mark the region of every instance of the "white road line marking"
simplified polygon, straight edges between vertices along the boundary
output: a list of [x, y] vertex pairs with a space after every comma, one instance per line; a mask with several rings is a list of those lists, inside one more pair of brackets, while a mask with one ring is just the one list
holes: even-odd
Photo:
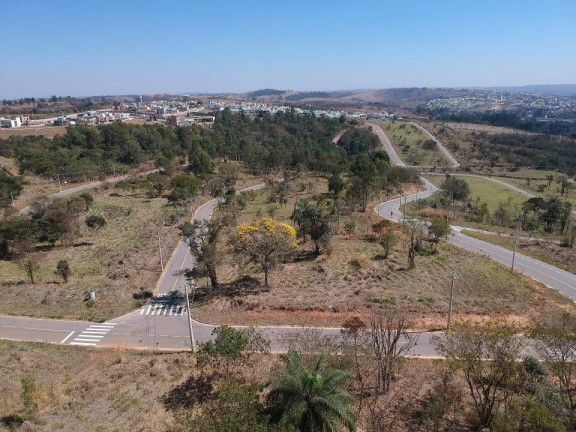
[[90, 330], [86, 330], [81, 333], [86, 334], [97, 334], [104, 335], [108, 333], [108, 331], [104, 331]]
[[141, 308], [140, 313], [140, 315], [143, 315], [144, 313], [145, 308], [143, 308], [145, 307]]
[[74, 342], [92, 342], [96, 343], [101, 341], [98, 339], [93, 339], [81, 338], [78, 338], [74, 339]]
[[98, 334], [83, 332], [82, 334], [77, 337], [83, 337], [98, 338], [102, 338], [106, 335], [104, 334]]
[[75, 332], [76, 331], [73, 331], [61, 341], [62, 344], [66, 342]]
[[76, 342], [71, 342], [70, 345], [74, 345], [89, 346], [94, 346], [97, 344], [93, 343]]
[[101, 325], [92, 325], [88, 327], [91, 328], [95, 328], [110, 329], [114, 328], [113, 326]]
[[173, 305], [172, 306], [170, 309], [169, 315], [173, 315], [174, 312], [176, 307], [177, 306]]
[[146, 315], [148, 315], [152, 307], [152, 305], [150, 305], [147, 310], [146, 313]]
[[183, 308], [180, 306], [179, 306], [177, 310], [176, 315], [181, 315], [181, 313]]

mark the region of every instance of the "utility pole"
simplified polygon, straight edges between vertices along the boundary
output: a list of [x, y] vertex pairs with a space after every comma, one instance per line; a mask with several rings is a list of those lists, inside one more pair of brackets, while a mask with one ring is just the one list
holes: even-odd
[[163, 261], [163, 257], [161, 245], [160, 231], [159, 227], [157, 230], [158, 236], [159, 258], [160, 257], [161, 270], [163, 273], [164, 268]]
[[451, 324], [452, 314], [454, 295], [455, 281], [459, 279], [458, 275], [454, 272], [452, 272], [452, 276], [450, 292], [450, 297], [448, 313], [447, 330], [448, 331], [450, 331]]
[[519, 236], [520, 228], [521, 230], [522, 215], [519, 215], [516, 229], [514, 245], [512, 260], [511, 267], [511, 271], [515, 270], [514, 269], [515, 262], [515, 258], [517, 246]]
[[189, 282], [187, 279], [185, 282], [185, 294], [187, 306], [187, 313], [189, 332], [190, 339], [192, 352], [196, 352], [196, 346], [193, 331], [191, 316], [190, 307], [190, 303], [188, 293], [188, 286]]

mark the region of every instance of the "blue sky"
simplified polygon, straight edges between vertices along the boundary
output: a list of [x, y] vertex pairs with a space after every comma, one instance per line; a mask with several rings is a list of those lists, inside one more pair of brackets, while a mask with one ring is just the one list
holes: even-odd
[[19, 0], [2, 2], [0, 25], [3, 41], [0, 56], [0, 99], [57, 95], [131, 94], [161, 92], [238, 92], [263, 88], [319, 90], [424, 86], [443, 87], [576, 83], [576, 1], [458, 0], [334, 1], [312, 0], [225, 1], [127, 0], [71, 1]]

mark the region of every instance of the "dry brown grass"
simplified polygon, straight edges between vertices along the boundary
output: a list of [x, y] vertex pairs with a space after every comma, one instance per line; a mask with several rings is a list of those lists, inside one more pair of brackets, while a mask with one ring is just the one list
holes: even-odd
[[[139, 306], [131, 297], [141, 289], [152, 290], [160, 274], [158, 254], [149, 251], [157, 251], [157, 229], [159, 225], [162, 232], [164, 251], [171, 251], [177, 243], [176, 226], [167, 226], [163, 223], [173, 210], [164, 198], [149, 199], [141, 196], [120, 196], [111, 190], [94, 192], [95, 202], [88, 214], [97, 214], [105, 217], [107, 225], [99, 231], [92, 231], [82, 224], [80, 237], [75, 240], [74, 245], [66, 246], [58, 245], [52, 249], [41, 248], [34, 252], [41, 266], [35, 285], [30, 284], [23, 269], [14, 261], [0, 261], [1, 284], [0, 297], [0, 313], [6, 314], [94, 320], [103, 320], [123, 314]], [[58, 260], [68, 260], [73, 273], [68, 283], [64, 285], [54, 273]], [[97, 304], [91, 308], [84, 302], [87, 291], [92, 290], [97, 292]]]
[[21, 379], [32, 375], [37, 385], [38, 411], [26, 422], [30, 430], [55, 431], [103, 431], [124, 430], [157, 431], [170, 430], [174, 416], [162, 405], [162, 397], [173, 387], [187, 378], [195, 370], [194, 361], [188, 353], [168, 354], [141, 354], [120, 349], [87, 349], [43, 344], [0, 341], [0, 390], [3, 402], [0, 406], [0, 418], [18, 412], [23, 407], [20, 395], [22, 390]]
[[6, 139], [12, 136], [43, 136], [50, 139], [54, 138], [57, 135], [62, 135], [66, 133], [66, 127], [62, 126], [43, 126], [39, 127], [31, 127], [9, 128], [8, 129], [0, 128], [0, 139]]

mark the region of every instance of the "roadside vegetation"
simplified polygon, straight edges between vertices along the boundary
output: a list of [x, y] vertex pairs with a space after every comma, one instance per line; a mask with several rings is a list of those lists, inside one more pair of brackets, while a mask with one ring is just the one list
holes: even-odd
[[[528, 239], [523, 237], [531, 234], [527, 232], [520, 232], [521, 237], [518, 241], [517, 246], [517, 251], [523, 254], [542, 261], [554, 266], [576, 274], [576, 249], [570, 247], [562, 246], [561, 242], [552, 240], [548, 238], [540, 238]], [[496, 235], [480, 232], [468, 230], [463, 230], [463, 234], [500, 246], [513, 250], [515, 241], [513, 235]]]
[[[229, 431], [270, 431], [303, 432], [331, 430], [339, 432], [368, 431], [477, 431], [487, 429], [497, 432], [517, 430], [562, 432], [574, 429], [575, 351], [573, 334], [576, 329], [575, 315], [556, 313], [533, 325], [522, 328], [493, 321], [483, 324], [458, 323], [445, 338], [433, 338], [433, 344], [447, 360], [431, 360], [406, 357], [412, 347], [418, 343], [419, 335], [407, 332], [408, 315], [389, 308], [371, 314], [354, 316], [344, 322], [339, 337], [324, 336], [313, 329], [303, 329], [282, 346], [288, 354], [272, 355], [268, 344], [252, 329], [216, 328], [213, 342], [201, 343], [197, 353], [143, 353], [121, 349], [94, 349], [8, 341], [0, 341], [0, 388], [4, 402], [0, 407], [0, 426], [7, 430], [118, 430], [218, 432]], [[534, 358], [523, 353], [527, 340], [516, 336], [521, 329], [532, 338]]]
[[572, 214], [572, 204], [557, 197], [546, 200], [540, 197], [528, 198], [519, 193], [486, 179], [475, 177], [445, 175], [445, 177], [429, 175], [428, 179], [440, 187], [441, 192], [412, 204], [411, 208], [420, 215], [426, 217], [432, 216], [447, 218], [456, 224], [491, 230], [504, 231], [514, 229], [519, 225], [530, 235], [545, 235], [559, 240], [564, 246], [572, 248], [575, 242], [576, 228]]
[[[265, 288], [262, 269], [244, 265], [233, 252], [234, 229], [224, 230], [217, 243], [218, 257], [218, 289], [214, 288], [207, 275], [197, 274], [197, 305], [192, 314], [202, 320], [232, 324], [290, 324], [334, 326], [347, 317], [394, 305], [412, 313], [412, 326], [427, 329], [444, 327], [451, 273], [456, 270], [462, 279], [455, 309], [460, 317], [480, 320], [487, 316], [496, 316], [517, 321], [527, 322], [544, 313], [560, 308], [572, 308], [571, 303], [558, 294], [485, 258], [464, 251], [443, 242], [448, 229], [444, 219], [435, 219], [430, 228], [418, 224], [404, 228], [384, 221], [373, 212], [359, 213], [356, 206], [346, 207], [345, 194], [340, 199], [339, 210], [330, 217], [334, 199], [328, 188], [329, 182], [324, 178], [302, 174], [294, 179], [271, 185], [265, 190], [241, 195], [233, 206], [223, 205], [216, 214], [216, 221], [233, 216], [235, 221], [231, 226], [249, 224], [267, 217], [296, 227], [299, 247], [281, 263], [280, 270], [269, 272], [269, 289]], [[367, 208], [372, 208], [376, 203], [399, 196], [392, 194], [375, 196]], [[327, 220], [319, 210], [327, 210]], [[403, 188], [409, 191], [410, 185], [404, 184]]]
[[[568, 136], [558, 136], [524, 132], [512, 129], [505, 129], [501, 127], [443, 122], [430, 122], [426, 126], [432, 134], [438, 137], [463, 164], [463, 168], [471, 173], [483, 173], [491, 175], [495, 171], [505, 172], [513, 176], [520, 170], [527, 168], [543, 171], [547, 170], [556, 172], [572, 178], [576, 172], [576, 162], [575, 139]], [[547, 125], [543, 121], [537, 123]]]

